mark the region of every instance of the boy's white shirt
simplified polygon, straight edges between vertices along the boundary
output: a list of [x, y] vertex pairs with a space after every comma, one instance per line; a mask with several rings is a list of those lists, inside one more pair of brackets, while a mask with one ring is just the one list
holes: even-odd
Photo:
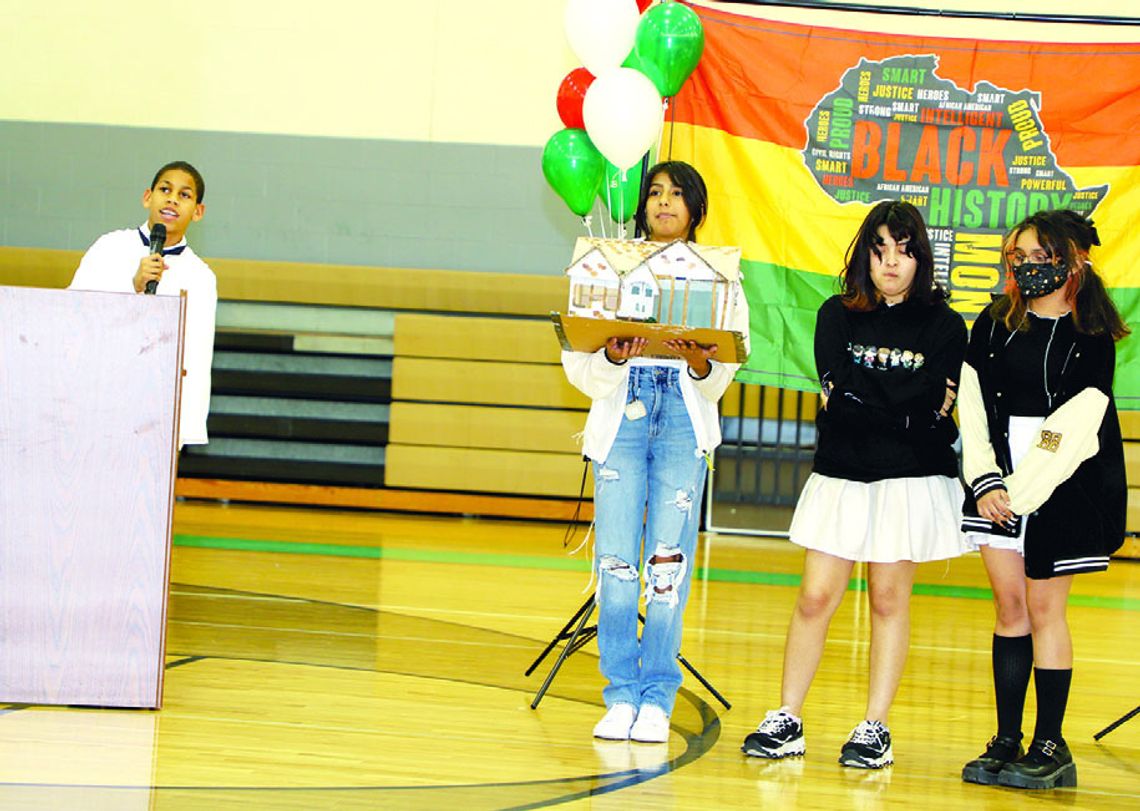
[[[167, 268], [155, 291], [157, 295], [177, 296], [183, 289], [188, 293], [183, 363], [186, 374], [183, 381], [178, 445], [208, 443], [207, 420], [209, 407], [217, 298], [216, 277], [210, 268], [187, 245], [182, 253], [165, 256]], [[145, 231], [145, 224], [142, 229], [123, 229], [107, 233], [97, 239], [83, 256], [68, 289], [136, 294], [133, 282], [139, 261], [151, 252], [140, 237]], [[175, 245], [167, 245], [167, 249], [185, 244], [185, 239]]]

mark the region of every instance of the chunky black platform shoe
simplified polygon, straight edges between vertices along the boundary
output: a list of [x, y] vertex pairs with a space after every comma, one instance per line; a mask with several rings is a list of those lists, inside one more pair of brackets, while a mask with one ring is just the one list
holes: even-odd
[[1003, 786], [1030, 789], [1052, 789], [1060, 787], [1075, 787], [1077, 783], [1077, 770], [1069, 749], [1064, 742], [1034, 739], [1027, 752], [1023, 757], [1016, 761], [1005, 765], [998, 774], [998, 783]]
[[1006, 764], [1016, 761], [1025, 754], [1020, 742], [1022, 736], [995, 735], [989, 742], [984, 753], [964, 766], [962, 772], [962, 781], [993, 786], [998, 783], [998, 774]]

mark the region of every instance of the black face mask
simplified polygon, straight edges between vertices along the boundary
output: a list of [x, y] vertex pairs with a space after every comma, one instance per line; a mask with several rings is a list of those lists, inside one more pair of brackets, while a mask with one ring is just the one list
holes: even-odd
[[1013, 268], [1014, 278], [1016, 284], [1023, 296], [1029, 299], [1045, 296], [1061, 288], [1066, 282], [1069, 276], [1068, 268], [1050, 263], [1031, 263], [1027, 262]]

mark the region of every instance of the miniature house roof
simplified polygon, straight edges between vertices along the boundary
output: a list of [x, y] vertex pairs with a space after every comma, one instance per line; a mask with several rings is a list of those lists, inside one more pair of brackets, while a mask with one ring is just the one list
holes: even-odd
[[687, 243], [677, 241], [669, 244], [656, 253], [647, 261], [647, 265], [658, 275], [689, 279], [717, 280], [724, 277], [715, 269]]
[[649, 266], [643, 263], [634, 268], [621, 277], [623, 288], [636, 281], [640, 281], [647, 284], [656, 291], [661, 289], [656, 276], [649, 267]]
[[597, 280], [612, 283], [617, 283], [619, 279], [618, 274], [601, 250], [595, 248], [590, 250], [574, 261], [566, 270], [567, 274], [578, 278], [591, 277]]
[[696, 255], [717, 273], [729, 281], [738, 281], [741, 252], [739, 247], [708, 246], [679, 240], [666, 244], [637, 240], [627, 240], [580, 237], [576, 242], [571, 263], [567, 271], [579, 264], [579, 261], [595, 250], [599, 251], [608, 263], [620, 276], [644, 263], [651, 257], [675, 246], [680, 246]]

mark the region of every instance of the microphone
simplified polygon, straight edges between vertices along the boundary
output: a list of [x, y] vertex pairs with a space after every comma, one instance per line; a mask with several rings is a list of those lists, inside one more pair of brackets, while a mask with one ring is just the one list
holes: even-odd
[[[167, 235], [166, 226], [162, 223], [155, 223], [150, 232], [149, 239], [151, 255], [162, 255]], [[147, 282], [145, 288], [145, 293], [153, 296], [156, 292], [158, 281], [153, 279]]]

